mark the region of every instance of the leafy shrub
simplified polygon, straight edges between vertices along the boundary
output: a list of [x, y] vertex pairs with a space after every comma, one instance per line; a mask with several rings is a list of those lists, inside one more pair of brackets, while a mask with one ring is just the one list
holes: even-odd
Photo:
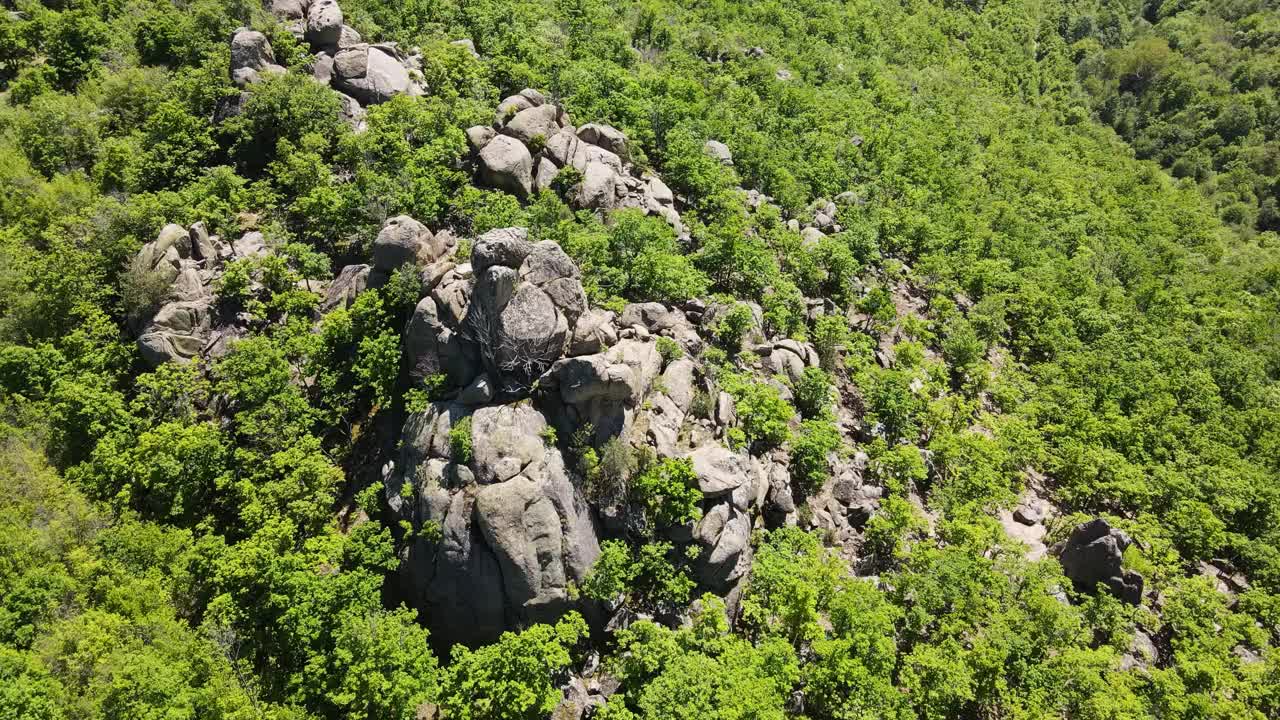
[[695, 584], [685, 571], [676, 567], [668, 558], [673, 554], [672, 545], [663, 541], [643, 544], [634, 553], [623, 540], [606, 540], [601, 545], [601, 552], [584, 581], [582, 591], [585, 596], [602, 601], [611, 601], [624, 597], [627, 605], [648, 610], [660, 607], [670, 607], [686, 602]]
[[34, 98], [27, 107], [14, 118], [13, 127], [20, 147], [36, 170], [47, 176], [90, 166], [98, 150], [100, 129], [92, 103], [83, 97], [46, 93]]
[[592, 478], [593, 495], [597, 501], [608, 503], [619, 501], [626, 496], [630, 482], [639, 465], [639, 458], [632, 445], [619, 437], [611, 437], [602, 446], [598, 454], [591, 450], [592, 455], [598, 459]]
[[709, 419], [713, 417], [714, 413], [714, 404], [713, 395], [705, 389], [697, 389], [691, 402], [689, 411], [692, 416], [698, 418]]
[[814, 322], [813, 337], [814, 345], [819, 357], [821, 366], [828, 371], [834, 371], [841, 366], [841, 355], [846, 349], [852, 334], [851, 330], [843, 316], [835, 315], [822, 315]]
[[806, 368], [801, 377], [795, 382], [793, 393], [796, 406], [804, 417], [811, 418], [819, 417], [830, 412], [830, 408], [833, 398], [833, 388], [830, 376], [820, 368]]
[[561, 699], [561, 693], [551, 679], [573, 661], [570, 651], [587, 633], [587, 624], [578, 613], [570, 612], [553, 625], [537, 624], [519, 633], [505, 632], [497, 642], [473, 651], [461, 645], [454, 645], [452, 660], [441, 680], [440, 704], [450, 718], [459, 720], [516, 719], [549, 716]]
[[786, 441], [790, 433], [789, 424], [795, 414], [795, 409], [783, 399], [780, 393], [775, 387], [748, 379], [736, 378], [725, 387], [735, 400], [735, 409], [738, 421], [749, 442], [766, 447], [775, 447]]
[[665, 336], [657, 337], [656, 346], [658, 351], [663, 360], [664, 364], [668, 364], [682, 357], [684, 353], [678, 342]]
[[230, 154], [250, 175], [260, 173], [276, 155], [276, 151], [281, 139], [298, 145], [304, 136], [314, 133], [332, 144], [346, 129], [341, 117], [341, 106], [336, 95], [299, 72], [267, 76], [254, 86], [242, 112], [226, 123], [225, 130], [232, 139]]
[[777, 633], [794, 643], [810, 642], [824, 636], [818, 620], [834, 596], [842, 576], [842, 563], [812, 534], [795, 527], [786, 527], [767, 533], [753, 560], [751, 577], [743, 598], [742, 613], [744, 622], [763, 631]]
[[540, 436], [546, 446], [553, 447], [558, 444], [558, 437], [557, 432], [554, 426], [549, 425], [540, 432]]
[[818, 418], [802, 421], [800, 431], [793, 439], [791, 445], [791, 467], [792, 475], [808, 492], [816, 492], [830, 477], [830, 466], [828, 455], [840, 447], [841, 441], [838, 429], [830, 418]]
[[913, 387], [915, 376], [906, 371], [873, 369], [867, 380], [865, 391], [872, 419], [882, 425], [884, 436], [891, 441], [903, 439], [914, 439], [919, 432], [921, 418], [928, 402]]
[[452, 460], [460, 464], [469, 464], [474, 458], [472, 431], [472, 416], [468, 416], [453, 424], [448, 434], [449, 444]]
[[919, 449], [915, 445], [903, 444], [887, 448], [881, 439], [872, 445], [872, 458], [871, 469], [881, 481], [888, 492], [899, 495], [905, 495], [911, 488], [920, 486], [927, 477], [927, 471]]
[[632, 496], [646, 511], [646, 516], [653, 525], [660, 527], [688, 522], [701, 516], [700, 504], [703, 498], [691, 462], [687, 459], [677, 459], [665, 458], [649, 466], [634, 479], [630, 488]]
[[749, 306], [743, 303], [737, 303], [721, 318], [714, 331], [718, 342], [728, 353], [737, 353], [741, 348], [743, 340], [755, 320]]
[[134, 322], [139, 322], [151, 316], [158, 311], [170, 288], [169, 278], [161, 271], [148, 267], [145, 259], [141, 256], [135, 256], [121, 275], [121, 304], [127, 318]]
[[922, 532], [927, 526], [913, 505], [903, 497], [891, 496], [883, 499], [879, 512], [873, 516], [867, 524], [864, 534], [864, 546], [869, 553], [874, 553], [881, 565], [887, 565], [901, 558], [907, 536], [913, 533]]

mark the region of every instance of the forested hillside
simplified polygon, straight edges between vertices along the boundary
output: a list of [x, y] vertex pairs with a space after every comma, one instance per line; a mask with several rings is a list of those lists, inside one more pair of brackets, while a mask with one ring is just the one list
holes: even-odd
[[1251, 719], [1280, 718], [1280, 10], [1259, 0], [1112, 2], [1053, 0], [634, 0], [3, 0], [0, 41], [0, 719], [415, 719]]

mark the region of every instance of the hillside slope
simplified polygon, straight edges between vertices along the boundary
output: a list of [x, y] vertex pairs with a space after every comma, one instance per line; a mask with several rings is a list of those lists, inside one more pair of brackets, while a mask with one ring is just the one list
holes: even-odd
[[0, 718], [1273, 718], [1280, 710], [1280, 271], [1272, 29], [1280, 14], [1260, 3], [1190, 2], [1143, 6], [1041, 0], [713, 2], [274, 0], [15, 0], [0, 21], [0, 440], [0, 468], [11, 481], [0, 534]]

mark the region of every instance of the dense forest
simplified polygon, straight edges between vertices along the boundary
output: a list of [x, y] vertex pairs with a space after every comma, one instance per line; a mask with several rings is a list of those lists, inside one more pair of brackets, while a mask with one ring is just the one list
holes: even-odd
[[1280, 718], [1280, 9], [1259, 0], [266, 0], [1, 0], [0, 56], [0, 720], [428, 719], [1253, 719]]

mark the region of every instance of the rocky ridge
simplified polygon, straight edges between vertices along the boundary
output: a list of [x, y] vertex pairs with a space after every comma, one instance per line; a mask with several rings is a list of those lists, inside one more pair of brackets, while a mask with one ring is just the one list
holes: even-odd
[[[732, 608], [749, 575], [754, 529], [795, 524], [822, 531], [853, 567], [861, 560], [862, 529], [878, 511], [883, 489], [870, 482], [865, 453], [831, 456], [831, 480], [807, 495], [795, 489], [785, 449], [754, 456], [731, 447], [726, 433], [738, 424], [732, 397], [711, 383], [697, 355], [731, 305], [693, 298], [679, 304], [633, 303], [616, 312], [589, 306], [576, 264], [555, 242], [532, 240], [524, 228], [498, 228], [462, 243], [451, 228], [431, 229], [407, 215], [388, 219], [372, 245], [367, 263], [344, 266], [324, 288], [317, 319], [408, 267], [420, 280], [419, 299], [403, 332], [404, 365], [410, 382], [439, 381], [437, 401], [404, 417], [398, 449], [387, 451], [382, 475], [391, 525], [410, 528], [401, 538], [400, 598], [423, 611], [441, 644], [490, 642], [503, 631], [553, 619], [570, 609], [580, 610], [598, 631], [629, 623], [616, 607], [585, 600], [577, 594], [605, 540], [633, 532], [635, 512], [624, 499], [594, 496], [570, 456], [567, 439], [577, 434], [594, 450], [616, 440], [660, 458], [689, 460], [703, 498], [697, 521], [657, 530], [681, 552], [689, 547], [697, 588], [726, 596]], [[678, 200], [660, 178], [631, 164], [626, 135], [603, 124], [572, 125], [564, 111], [536, 90], [525, 90], [501, 102], [492, 125], [467, 129], [475, 180], [522, 197], [553, 187], [575, 208], [601, 212], [631, 207], [659, 216], [682, 234]], [[218, 357], [249, 321], [220, 304], [214, 287], [229, 261], [272, 253], [261, 233], [251, 231], [230, 242], [207, 233], [199, 222], [189, 228], [169, 224], [134, 260], [169, 284], [161, 307], [137, 327], [140, 352], [151, 363]], [[1051, 549], [1080, 588], [1091, 592], [1097, 580], [1130, 603], [1143, 592], [1141, 579], [1118, 565], [1127, 539], [1100, 520], [1076, 530], [1070, 540]], [[809, 343], [764, 335], [761, 307], [747, 302], [753, 318], [744, 345], [755, 357], [758, 382], [774, 383], [785, 396], [807, 368], [819, 366], [818, 352]], [[333, 2], [304, 7], [294, 21], [321, 55], [336, 57], [362, 45], [333, 23]], [[1043, 519], [1053, 510], [1035, 498], [1000, 518], [1036, 555], [1045, 553]], [[242, 30], [233, 40], [233, 59], [246, 83], [276, 69], [266, 40]], [[834, 201], [815, 205], [812, 222], [794, 228], [811, 243], [839, 230]], [[870, 432], [856, 412], [841, 406], [837, 423], [847, 439]], [[682, 356], [663, 358], [657, 339], [673, 340]], [[903, 316], [915, 308], [908, 292], [899, 292]], [[707, 153], [731, 163], [727, 150], [708, 144]], [[469, 447], [453, 441], [462, 426], [469, 426]], [[771, 201], [760, 193], [747, 193], [754, 206]], [[555, 183], [568, 170], [573, 182]], [[385, 53], [373, 45], [357, 51]]]

